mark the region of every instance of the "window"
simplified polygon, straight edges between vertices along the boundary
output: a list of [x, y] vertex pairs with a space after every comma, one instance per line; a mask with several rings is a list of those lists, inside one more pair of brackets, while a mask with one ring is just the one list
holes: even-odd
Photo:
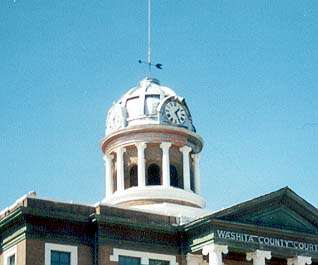
[[139, 115], [140, 106], [139, 101], [139, 97], [132, 97], [134, 98], [129, 98], [127, 101], [126, 106], [128, 118], [132, 118], [140, 116]]
[[17, 263], [17, 246], [14, 246], [9, 249], [5, 251], [4, 251], [3, 255], [4, 265], [16, 265]]
[[136, 257], [124, 256], [120, 255], [119, 258], [118, 264], [121, 265], [140, 265], [141, 263], [141, 259]]
[[145, 114], [148, 115], [153, 115], [157, 113], [157, 108], [160, 102], [160, 95], [146, 95], [145, 100]]
[[51, 253], [51, 265], [70, 265], [70, 261], [71, 257], [69, 252], [55, 251], [52, 250]]
[[147, 185], [160, 185], [160, 168], [159, 166], [155, 164], [150, 164], [147, 171]]
[[16, 265], [15, 255], [16, 254], [12, 255], [11, 256], [7, 258], [7, 264], [10, 265]]
[[176, 261], [176, 256], [156, 253], [139, 251], [122, 249], [114, 248], [113, 251], [113, 255], [110, 256], [110, 261], [118, 262], [119, 264], [120, 265], [141, 265], [139, 264], [146, 265], [179, 265]]
[[45, 243], [45, 265], [78, 265], [78, 255], [77, 246], [74, 246], [61, 244]]

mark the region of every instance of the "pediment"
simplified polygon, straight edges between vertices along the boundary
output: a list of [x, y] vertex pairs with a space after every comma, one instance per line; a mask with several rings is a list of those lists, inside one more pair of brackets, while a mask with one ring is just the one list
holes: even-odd
[[280, 190], [246, 202], [221, 211], [213, 215], [213, 218], [238, 223], [254, 225], [264, 227], [307, 233], [311, 233], [318, 234], [318, 210], [300, 197], [289, 188], [285, 188]]
[[262, 211], [257, 211], [253, 213], [244, 215], [236, 220], [238, 222], [250, 224], [256, 224], [254, 225], [269, 227], [282, 229], [303, 232], [317, 232], [317, 228], [307, 220], [293, 211], [283, 206], [272, 209], [265, 209]]

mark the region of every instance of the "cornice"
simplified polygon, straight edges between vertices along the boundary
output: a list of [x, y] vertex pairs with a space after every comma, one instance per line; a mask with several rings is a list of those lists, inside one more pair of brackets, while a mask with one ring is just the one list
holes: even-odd
[[177, 135], [189, 138], [189, 140], [193, 142], [197, 147], [198, 145], [198, 152], [200, 152], [203, 146], [203, 140], [200, 135], [196, 133], [183, 128], [176, 127], [172, 126], [155, 124], [153, 125], [144, 125], [132, 126], [127, 128], [121, 129], [107, 136], [101, 140], [101, 148], [104, 153], [105, 153], [106, 147], [111, 143], [117, 139], [126, 137], [129, 135], [136, 135], [140, 133], [162, 133], [166, 134]]

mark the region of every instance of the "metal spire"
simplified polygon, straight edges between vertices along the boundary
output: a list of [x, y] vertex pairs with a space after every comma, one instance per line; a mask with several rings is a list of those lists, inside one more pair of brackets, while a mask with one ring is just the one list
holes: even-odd
[[148, 75], [150, 78], [151, 72], [151, 67], [153, 66], [157, 68], [158, 69], [162, 69], [162, 64], [158, 63], [159, 64], [154, 64], [152, 63], [151, 52], [151, 0], [148, 0], [148, 31], [147, 29], [148, 37], [148, 42], [147, 49], [148, 47], [147, 54], [147, 61], [138, 60], [139, 63], [147, 64], [148, 66]]
[[148, 53], [147, 60], [149, 72], [149, 76], [151, 72], [151, 0], [148, 0]]

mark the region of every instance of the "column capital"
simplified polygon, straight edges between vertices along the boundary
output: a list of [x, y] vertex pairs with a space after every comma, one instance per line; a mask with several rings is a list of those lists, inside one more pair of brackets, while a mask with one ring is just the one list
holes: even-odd
[[164, 150], [168, 150], [171, 146], [172, 144], [169, 142], [163, 142], [160, 144], [160, 148]]
[[104, 154], [103, 159], [105, 161], [111, 160], [114, 159], [114, 155], [112, 154]]
[[126, 152], [126, 148], [125, 148], [121, 146], [119, 147], [117, 147], [115, 151], [117, 155], [118, 154], [122, 154]]
[[201, 255], [193, 255], [195, 254], [188, 253], [186, 256], [187, 265], [201, 265], [203, 261], [203, 256]]
[[205, 255], [209, 255], [209, 265], [223, 265], [222, 253], [225, 254], [229, 253], [228, 252], [228, 246], [226, 245], [220, 245], [212, 243], [212, 244], [204, 246], [202, 250], [202, 254]]
[[188, 146], [184, 145], [186, 146], [184, 146], [180, 148], [179, 147], [180, 152], [185, 153], [183, 154], [187, 154], [191, 152], [192, 148]]
[[246, 253], [246, 257], [247, 261], [252, 261], [253, 259], [253, 265], [265, 265], [265, 259], [270, 260], [271, 258], [271, 252], [269, 251], [259, 250], [255, 250], [257, 251], [251, 252]]
[[196, 153], [198, 154], [191, 154], [192, 159], [195, 160], [200, 158], [200, 153]]
[[308, 265], [312, 263], [312, 261], [311, 257], [303, 256], [295, 256], [297, 257], [289, 258], [287, 260], [287, 265], [304, 265], [308, 264]]
[[134, 145], [138, 148], [137, 149], [143, 150], [147, 147], [147, 143], [145, 142], [138, 142]]
[[212, 243], [214, 244], [207, 245], [203, 247], [202, 252], [203, 255], [207, 255], [213, 252], [214, 253], [227, 254], [228, 252], [228, 246], [226, 245], [220, 245], [216, 244]]

